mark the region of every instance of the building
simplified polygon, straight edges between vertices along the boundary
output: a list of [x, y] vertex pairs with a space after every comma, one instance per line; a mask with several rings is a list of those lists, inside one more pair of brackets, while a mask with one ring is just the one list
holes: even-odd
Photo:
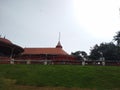
[[15, 44], [14, 44], [9, 40], [5, 38], [0, 37], [0, 64], [45, 64], [43, 65], [51, 64], [49, 65], [58, 64], [75, 64], [84, 65], [82, 66], [87, 65], [101, 65], [105, 66], [103, 65], [112, 66], [110, 65], [115, 66], [120, 66], [120, 61], [114, 61], [114, 60], [112, 61], [106, 60], [107, 61], [103, 60], [105, 61], [97, 60], [76, 60], [78, 59], [74, 56], [70, 55], [65, 51], [64, 51], [62, 46], [60, 42], [60, 39], [58, 42], [56, 46], [51, 48], [52, 47], [42, 48], [35, 48], [37, 47], [31, 48], [23, 48]]
[[65, 51], [64, 51], [60, 42], [60, 40], [57, 45], [55, 46], [57, 47], [54, 47], [50, 48], [52, 47], [48, 48], [50, 47], [46, 48], [35, 48], [37, 47], [33, 48], [24, 48], [24, 52], [19, 56], [17, 56], [16, 60], [22, 60], [26, 61], [27, 59], [27, 64], [37, 64], [35, 63], [39, 64], [37, 63], [42, 64], [71, 64], [75, 59], [76, 61], [76, 57], [70, 55]]
[[0, 38], [0, 63], [4, 63], [19, 64], [70, 64], [74, 63], [74, 62], [76, 59], [76, 57], [70, 55], [65, 51], [64, 51], [60, 42], [59, 40], [57, 44], [56, 47], [48, 48], [50, 47], [44, 48], [35, 48], [37, 47], [31, 48], [23, 48], [19, 46], [14, 44], [9, 40], [5, 38]]

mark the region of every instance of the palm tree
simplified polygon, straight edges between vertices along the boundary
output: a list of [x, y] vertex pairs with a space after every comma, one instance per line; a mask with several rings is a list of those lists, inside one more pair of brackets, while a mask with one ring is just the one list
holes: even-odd
[[116, 41], [117, 42], [117, 46], [120, 46], [120, 31], [118, 31], [114, 37], [114, 41]]

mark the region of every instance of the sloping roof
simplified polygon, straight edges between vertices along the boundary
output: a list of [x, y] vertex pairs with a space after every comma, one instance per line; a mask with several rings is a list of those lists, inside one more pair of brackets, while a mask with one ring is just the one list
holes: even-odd
[[9, 40], [5, 38], [1, 38], [0, 36], [0, 42], [3, 42], [8, 44], [12, 44], [13, 43]]
[[45, 54], [58, 55], [68, 55], [68, 53], [67, 53], [61, 48], [24, 48], [24, 50], [23, 54]]
[[5, 38], [1, 38], [0, 36], [0, 53], [5, 54], [3, 55], [10, 56], [12, 54], [10, 53], [17, 54], [21, 53], [25, 50], [23, 48], [19, 46], [14, 44], [9, 40]]

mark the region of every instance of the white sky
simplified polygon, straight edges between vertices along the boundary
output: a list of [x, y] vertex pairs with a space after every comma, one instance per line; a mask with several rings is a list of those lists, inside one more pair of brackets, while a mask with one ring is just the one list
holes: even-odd
[[63, 49], [69, 53], [79, 50], [89, 52], [90, 47], [92, 47], [96, 44], [98, 44], [102, 42], [108, 42], [112, 41], [113, 37], [120, 28], [120, 14], [119, 10], [120, 6], [120, 0], [0, 0], [0, 34], [10, 40], [14, 43], [23, 47], [55, 47], [58, 41], [58, 36], [60, 31], [61, 33], [61, 44], [63, 45]]

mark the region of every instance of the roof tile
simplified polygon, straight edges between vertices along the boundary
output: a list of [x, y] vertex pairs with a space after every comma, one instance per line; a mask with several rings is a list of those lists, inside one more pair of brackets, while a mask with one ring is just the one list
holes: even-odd
[[24, 48], [24, 50], [23, 54], [45, 54], [58, 55], [68, 55], [68, 53], [67, 53], [61, 48]]

